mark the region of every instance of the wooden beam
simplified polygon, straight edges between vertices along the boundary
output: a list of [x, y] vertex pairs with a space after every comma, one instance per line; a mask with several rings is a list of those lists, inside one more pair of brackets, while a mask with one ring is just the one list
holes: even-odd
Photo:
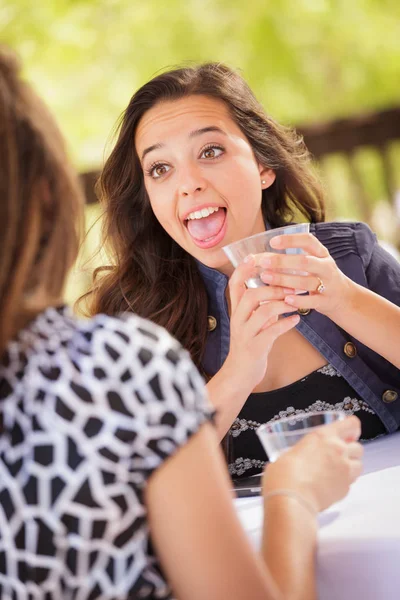
[[98, 202], [97, 196], [95, 192], [95, 185], [99, 176], [100, 171], [88, 171], [90, 172], [85, 172], [80, 175], [81, 182], [84, 192], [86, 199], [86, 204], [94, 204]]
[[400, 107], [377, 112], [328, 122], [295, 127], [297, 131], [302, 135], [309, 150], [316, 158], [333, 153], [347, 153], [362, 146], [382, 147], [391, 141], [400, 139]]
[[[302, 135], [309, 150], [316, 159], [335, 153], [343, 153], [349, 156], [358, 148], [367, 146], [374, 147], [379, 151], [383, 148], [387, 149], [389, 143], [395, 140], [400, 140], [400, 106], [378, 112], [370, 113], [352, 117], [340, 119], [328, 122], [297, 126], [296, 130]], [[99, 171], [91, 171], [81, 174], [82, 182], [88, 204], [96, 203], [98, 199], [94, 190], [95, 183], [99, 175]], [[386, 172], [387, 180], [385, 184], [393, 194], [393, 188], [392, 176]], [[386, 171], [390, 168], [387, 160], [385, 164]]]

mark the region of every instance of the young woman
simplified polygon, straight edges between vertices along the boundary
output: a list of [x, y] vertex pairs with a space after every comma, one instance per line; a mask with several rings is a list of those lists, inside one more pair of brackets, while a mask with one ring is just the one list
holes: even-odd
[[262, 557], [255, 556], [234, 513], [226, 470], [219, 452], [202, 381], [185, 351], [163, 329], [132, 314], [123, 319], [102, 315], [81, 323], [60, 303], [66, 274], [75, 257], [82, 200], [76, 177], [69, 166], [57, 127], [39, 99], [19, 77], [15, 57], [0, 48], [0, 336], [0, 598], [57, 600], [61, 598], [149, 598], [190, 600], [309, 599], [315, 598], [314, 569], [317, 512], [342, 497], [361, 470], [358, 420], [353, 417], [307, 437], [268, 469], [264, 482], [266, 520]]
[[[375, 298], [399, 319], [400, 291], [400, 265], [378, 245], [368, 226], [360, 223], [324, 223], [323, 192], [311, 168], [306, 148], [296, 135], [267, 116], [241, 77], [221, 64], [206, 64], [198, 67], [174, 70], [155, 77], [134, 94], [122, 118], [118, 140], [104, 168], [99, 186], [105, 209], [105, 237], [115, 261], [96, 281], [91, 295], [91, 312], [112, 314], [129, 309], [166, 327], [190, 352], [195, 363], [208, 377], [209, 396], [217, 409], [217, 425], [221, 439], [228, 431], [230, 472], [235, 477], [257, 473], [265, 464], [266, 456], [254, 432], [261, 423], [297, 412], [337, 408], [360, 416], [364, 440], [397, 430], [400, 423], [400, 367], [396, 345], [389, 336], [390, 326], [379, 330], [379, 312], [370, 311], [362, 320], [357, 314], [370, 290], [393, 304]], [[234, 272], [222, 249], [224, 245], [290, 221], [296, 215], [311, 221], [311, 234], [283, 240], [283, 244], [303, 248], [306, 257], [266, 256], [264, 279], [270, 286], [246, 291], [244, 283], [254, 269], [251, 259]], [[278, 273], [276, 267], [306, 270], [310, 275], [300, 278]], [[298, 309], [299, 315], [277, 320], [278, 315]], [[293, 296], [294, 288], [310, 291], [310, 296]]]

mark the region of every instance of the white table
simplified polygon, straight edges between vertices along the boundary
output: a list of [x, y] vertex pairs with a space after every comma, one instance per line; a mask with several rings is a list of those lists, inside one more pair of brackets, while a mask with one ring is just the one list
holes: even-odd
[[[364, 473], [353, 485], [347, 497], [320, 514], [318, 539], [317, 572], [319, 600], [400, 600], [400, 432], [365, 444]], [[241, 521], [255, 547], [260, 548], [262, 521], [262, 499], [258, 497], [234, 500]]]

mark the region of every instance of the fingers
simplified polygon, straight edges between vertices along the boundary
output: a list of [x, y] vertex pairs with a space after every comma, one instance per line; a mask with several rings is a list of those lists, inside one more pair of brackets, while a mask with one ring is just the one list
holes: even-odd
[[241, 263], [234, 271], [229, 281], [229, 291], [231, 303], [231, 309], [233, 315], [243, 295], [246, 291], [245, 281], [251, 278], [255, 273], [255, 258], [250, 254], [245, 260], [245, 262]]
[[[256, 265], [255, 256], [249, 255], [246, 260], [235, 269], [229, 281], [229, 289], [232, 315], [235, 312], [244, 295], [247, 293], [249, 306], [252, 306], [251, 310], [255, 310], [260, 302], [276, 299], [283, 299], [284, 297], [282, 290], [274, 289], [274, 286], [263, 286], [259, 288], [247, 289], [245, 283], [247, 280], [259, 275], [259, 269]], [[285, 289], [285, 294], [289, 294], [295, 291], [291, 287]]]
[[[236, 325], [242, 325], [246, 323], [256, 310], [257, 311], [263, 306], [268, 306], [270, 303], [280, 301], [286, 309], [286, 312], [292, 312], [294, 309], [283, 303], [287, 290], [273, 286], [267, 286], [258, 288], [246, 290], [242, 296], [240, 301], [235, 311], [232, 310], [232, 315], [235, 320]], [[285, 312], [285, 309], [281, 312], [275, 314], [281, 314]]]
[[318, 274], [323, 267], [325, 262], [323, 259], [304, 254], [290, 254], [264, 253], [258, 260], [259, 268], [270, 270], [270, 269], [304, 271]]
[[360, 443], [356, 442], [352, 442], [348, 443], [346, 448], [347, 456], [350, 460], [361, 460], [363, 456], [364, 452], [364, 448], [363, 447]]
[[302, 290], [312, 292], [316, 291], [321, 281], [319, 277], [315, 275], [300, 275], [267, 271], [263, 271], [260, 275], [261, 280], [265, 283], [269, 285]]
[[352, 442], [347, 445], [346, 451], [349, 464], [349, 474], [351, 482], [358, 478], [361, 474], [363, 469], [362, 458], [364, 454], [364, 448], [360, 443], [356, 442]]
[[258, 337], [261, 348], [270, 345], [280, 336], [296, 326], [300, 320], [300, 316], [296, 314], [278, 320], [274, 323], [270, 324], [262, 333], [260, 333]]
[[[272, 301], [264, 305], [260, 306], [257, 310], [253, 312], [247, 323], [247, 335], [250, 337], [255, 337], [261, 330], [268, 328], [277, 321], [279, 316], [294, 311], [282, 301]], [[284, 318], [279, 320], [285, 320]]]
[[296, 308], [297, 309], [316, 309], [320, 308], [321, 304], [321, 298], [322, 294], [317, 293], [313, 294], [301, 295], [302, 294], [294, 295], [296, 294], [285, 296], [284, 300], [287, 304]]
[[362, 473], [363, 469], [363, 466], [361, 460], [351, 460], [349, 466], [349, 474], [351, 483], [355, 481]]
[[340, 439], [341, 439], [347, 442], [354, 442], [358, 440], [361, 434], [361, 424], [359, 419], [355, 415], [351, 415], [353, 416], [348, 417], [341, 421], [337, 421], [326, 426], [319, 431], [325, 431], [325, 434], [329, 434], [338, 435]]
[[305, 251], [306, 253], [316, 257], [324, 258], [330, 255], [327, 249], [314, 235], [307, 233], [304, 234], [280, 235], [273, 238], [270, 242], [271, 246], [276, 249], [299, 248]]

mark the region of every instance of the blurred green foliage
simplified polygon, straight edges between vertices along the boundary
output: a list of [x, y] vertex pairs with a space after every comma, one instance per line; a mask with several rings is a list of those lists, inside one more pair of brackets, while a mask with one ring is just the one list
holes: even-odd
[[[400, 61], [400, 0], [392, 0], [207, 0], [41, 0], [0, 0], [0, 41], [14, 47], [22, 57], [26, 74], [53, 110], [67, 139], [73, 160], [80, 170], [100, 167], [103, 161], [104, 149], [115, 123], [135, 90], [161, 69], [183, 63], [205, 61], [222, 61], [240, 70], [270, 114], [286, 124], [303, 124], [399, 105]], [[363, 219], [363, 211], [343, 156], [332, 156], [323, 161], [323, 174], [329, 193], [328, 218]], [[367, 149], [358, 155], [357, 163], [366, 182], [371, 203], [379, 209], [370, 221], [382, 237], [398, 244], [398, 234], [382, 181], [382, 167], [374, 153]], [[103, 258], [87, 264], [87, 259], [99, 245], [100, 226], [98, 222], [89, 234], [76, 267], [71, 276], [67, 295], [70, 301], [86, 289], [93, 265], [101, 263]], [[100, 212], [99, 207], [87, 207], [87, 226], [93, 225]], [[395, 162], [400, 163], [400, 148], [398, 144], [393, 150]], [[400, 188], [399, 169], [396, 176]]]
[[399, 103], [400, 48], [400, 0], [258, 0], [115, 0], [0, 0], [0, 39], [16, 49], [24, 60], [26, 72], [54, 111], [68, 140], [75, 162], [81, 169], [101, 165], [105, 143], [113, 125], [134, 91], [160, 69], [186, 61], [218, 60], [239, 68], [269, 112], [279, 120], [288, 123], [302, 123], [357, 113]]

